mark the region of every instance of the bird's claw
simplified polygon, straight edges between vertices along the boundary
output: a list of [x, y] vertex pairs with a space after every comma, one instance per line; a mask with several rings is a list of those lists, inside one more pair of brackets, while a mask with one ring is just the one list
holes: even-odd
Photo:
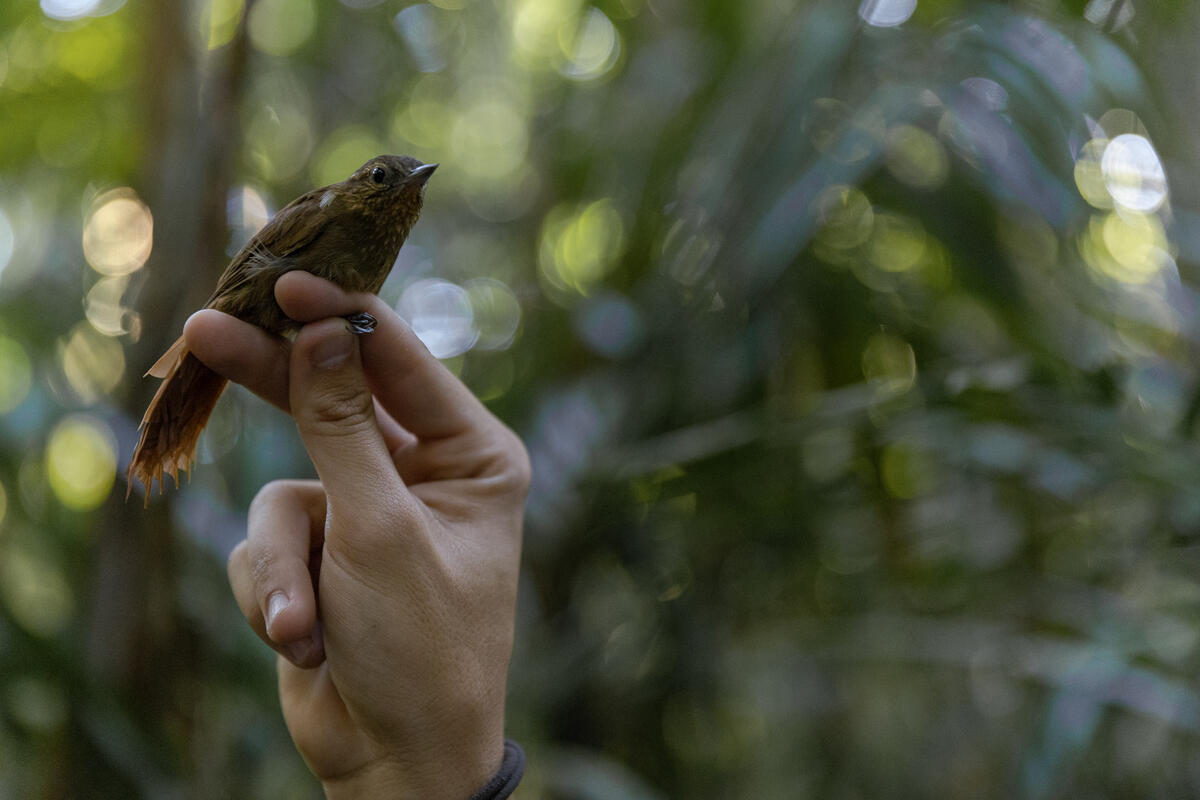
[[352, 332], [358, 334], [366, 334], [371, 332], [377, 327], [377, 319], [370, 314], [365, 312], [358, 312], [344, 317], [348, 323]]

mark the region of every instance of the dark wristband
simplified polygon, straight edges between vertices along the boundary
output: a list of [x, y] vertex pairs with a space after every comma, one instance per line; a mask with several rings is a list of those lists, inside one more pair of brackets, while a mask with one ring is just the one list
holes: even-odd
[[515, 790], [524, 772], [525, 766], [525, 755], [523, 749], [514, 741], [506, 739], [504, 743], [504, 756], [499, 769], [484, 787], [471, 796], [470, 800], [502, 800], [509, 797]]

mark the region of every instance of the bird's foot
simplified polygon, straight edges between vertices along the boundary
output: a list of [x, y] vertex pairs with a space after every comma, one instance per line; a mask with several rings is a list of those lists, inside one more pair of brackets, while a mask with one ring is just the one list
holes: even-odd
[[370, 314], [365, 312], [358, 312], [344, 317], [348, 323], [352, 332], [358, 334], [366, 334], [371, 332], [377, 327], [377, 319]]

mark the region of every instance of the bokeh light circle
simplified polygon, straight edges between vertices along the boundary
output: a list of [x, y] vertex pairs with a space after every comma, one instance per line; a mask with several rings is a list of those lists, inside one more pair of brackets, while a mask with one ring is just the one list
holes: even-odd
[[101, 420], [91, 415], [79, 414], [66, 417], [56, 425], [50, 436], [46, 449], [45, 465], [47, 481], [58, 500], [66, 507], [78, 511], [89, 511], [101, 505], [107, 497], [115, 481], [116, 452], [116, 440], [109, 426]]
[[40, 6], [44, 14], [49, 17], [60, 20], [75, 20], [90, 15], [100, 4], [100, 0], [41, 0]]
[[1097, 138], [1089, 141], [1082, 147], [1076, 160], [1073, 173], [1077, 189], [1082, 197], [1092, 206], [1099, 209], [1111, 209], [1113, 204], [1101, 167], [1101, 160], [1109, 142], [1107, 139]]
[[8, 264], [15, 249], [15, 233], [7, 215], [0, 209], [0, 273], [3, 273], [4, 269]]
[[529, 133], [525, 120], [515, 105], [498, 96], [473, 104], [459, 115], [453, 127], [450, 142], [456, 163], [472, 177], [496, 181], [512, 174], [523, 164], [529, 144]]
[[0, 551], [0, 596], [15, 621], [28, 632], [46, 638], [61, 632], [70, 622], [75, 606], [74, 595], [60, 567], [50, 559], [31, 548], [10, 544]]
[[901, 338], [885, 333], [878, 333], [871, 337], [863, 351], [861, 362], [864, 376], [881, 394], [897, 394], [911, 388], [916, 380], [917, 369], [914, 351], [911, 346]]
[[897, 125], [889, 131], [886, 141], [886, 165], [891, 174], [899, 180], [915, 189], [930, 190], [940, 187], [945, 181], [949, 172], [949, 160], [941, 143], [932, 135], [920, 128], [910, 125]]
[[443, 69], [447, 62], [442, 51], [437, 13], [433, 5], [425, 3], [419, 3], [403, 9], [393, 17], [393, 26], [402, 37], [409, 50], [418, 71], [425, 73], [437, 72]]
[[405, 289], [397, 305], [397, 311], [409, 324], [417, 335], [435, 357], [441, 359], [449, 358], [462, 354], [471, 348], [479, 336], [474, 324], [474, 314], [470, 297], [463, 287], [441, 279], [431, 278], [416, 281]]
[[85, 320], [77, 324], [62, 344], [59, 351], [60, 366], [72, 389], [82, 402], [90, 404], [95, 402], [118, 386], [123, 378], [126, 365], [122, 346], [113, 338], [95, 329], [90, 322]]
[[328, 136], [324, 144], [313, 158], [312, 175], [315, 184], [322, 186], [342, 181], [348, 177], [365, 162], [377, 155], [387, 151], [376, 136], [368, 127], [353, 125], [338, 129]]
[[1113, 139], [1105, 149], [1101, 162], [1101, 170], [1110, 195], [1116, 204], [1126, 209], [1141, 212], [1154, 212], [1166, 201], [1167, 191], [1165, 171], [1153, 146], [1145, 137], [1135, 134], [1122, 134]]
[[876, 27], [893, 27], [901, 25], [911, 17], [917, 7], [917, 0], [863, 0], [859, 7], [858, 12], [861, 19], [869, 25]]
[[87, 320], [96, 331], [107, 336], [115, 337], [134, 331], [138, 314], [121, 303], [129, 279], [125, 276], [101, 278], [88, 291], [84, 299], [84, 307]]
[[492, 278], [480, 278], [466, 281], [465, 288], [473, 309], [474, 323], [479, 338], [474, 347], [485, 350], [504, 350], [512, 344], [521, 320], [520, 302], [512, 289], [502, 282]]
[[143, 266], [150, 254], [153, 242], [153, 220], [150, 210], [131, 189], [123, 188], [106, 192], [97, 198], [83, 228], [82, 245], [85, 258], [93, 269], [104, 275], [124, 275], [134, 272]]
[[550, 211], [543, 223], [539, 256], [540, 274], [552, 289], [558, 291], [573, 291], [586, 296], [599, 284], [614, 266], [624, 247], [624, 226], [620, 214], [610, 199], [604, 197], [573, 212], [569, 206], [558, 206]]
[[874, 227], [875, 215], [870, 200], [860, 189], [846, 185], [837, 184], [825, 188], [813, 203], [820, 226], [817, 235], [817, 243], [824, 247], [839, 250], [848, 250], [863, 244], [870, 236]]
[[251, 7], [247, 25], [250, 38], [257, 49], [266, 54], [276, 56], [285, 56], [300, 48], [312, 35], [316, 26], [317, 10], [313, 0], [260, 0]]
[[559, 42], [565, 61], [560, 68], [561, 72], [569, 78], [582, 81], [596, 79], [608, 73], [619, 60], [621, 49], [620, 37], [615, 27], [606, 15], [597, 7], [589, 7], [574, 35], [566, 36], [567, 26], [560, 27]]
[[574, 327], [579, 336], [594, 351], [610, 358], [619, 358], [627, 355], [644, 339], [646, 327], [636, 306], [625, 297], [615, 292], [605, 292], [588, 300], [575, 314]]

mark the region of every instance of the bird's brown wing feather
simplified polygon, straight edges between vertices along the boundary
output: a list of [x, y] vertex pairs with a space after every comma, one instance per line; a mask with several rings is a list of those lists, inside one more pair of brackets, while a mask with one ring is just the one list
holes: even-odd
[[320, 197], [331, 187], [323, 187], [300, 196], [279, 211], [235, 256], [221, 276], [215, 289], [205, 306], [211, 306], [214, 300], [235, 290], [263, 269], [268, 269], [278, 265], [279, 260], [309, 245], [321, 234], [330, 216], [319, 212]]

